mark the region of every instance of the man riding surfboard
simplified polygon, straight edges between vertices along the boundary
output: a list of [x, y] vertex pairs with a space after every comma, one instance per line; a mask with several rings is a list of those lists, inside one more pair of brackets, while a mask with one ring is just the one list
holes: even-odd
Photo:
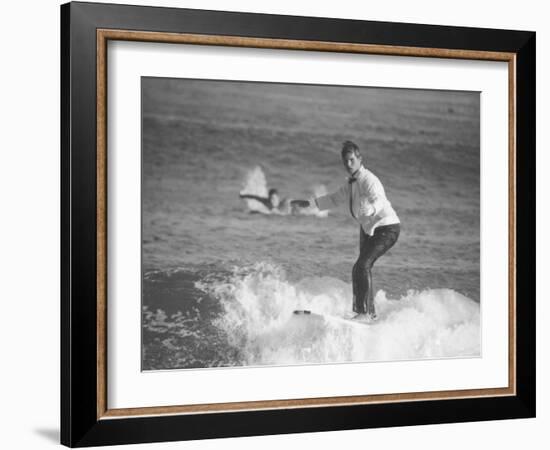
[[[378, 178], [370, 171], [363, 166], [363, 160], [358, 146], [353, 141], [345, 141], [342, 146], [341, 155], [343, 165], [349, 177], [346, 183], [333, 193], [312, 199], [316, 206], [321, 210], [330, 209], [340, 204], [348, 204], [350, 215], [360, 224], [359, 256], [353, 267], [352, 274], [353, 296], [353, 311], [362, 316], [366, 316], [367, 320], [372, 321], [377, 319], [373, 295], [372, 270], [373, 265], [378, 258], [384, 254], [397, 242], [400, 232], [400, 220], [387, 198], [383, 186]], [[308, 200], [293, 200], [290, 205], [302, 208], [310, 207], [312, 203]]]

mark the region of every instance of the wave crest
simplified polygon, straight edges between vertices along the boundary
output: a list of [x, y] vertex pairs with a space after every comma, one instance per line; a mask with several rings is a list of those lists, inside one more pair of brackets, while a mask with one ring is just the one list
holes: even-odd
[[[480, 356], [480, 335], [479, 304], [451, 289], [410, 291], [400, 299], [388, 299], [384, 291], [377, 292], [375, 299], [379, 320], [375, 325], [367, 325], [345, 319], [351, 315], [352, 286], [332, 277], [308, 277], [294, 284], [288, 280], [284, 271], [276, 265], [264, 262], [248, 266], [234, 268], [232, 274], [224, 278], [196, 283], [198, 287], [218, 299], [224, 311], [214, 322], [227, 335], [231, 345], [239, 348], [247, 365], [288, 365], [292, 364], [364, 361], [381, 361], [411, 359]], [[306, 309], [318, 314], [300, 316], [292, 313], [298, 309]]]

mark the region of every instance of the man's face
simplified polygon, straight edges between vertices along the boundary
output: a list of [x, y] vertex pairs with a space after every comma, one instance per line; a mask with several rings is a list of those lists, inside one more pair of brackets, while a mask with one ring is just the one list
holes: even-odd
[[348, 174], [352, 175], [354, 173], [361, 167], [362, 161], [361, 157], [355, 156], [357, 155], [353, 152], [348, 152], [343, 155], [342, 160], [345, 168], [348, 173]]

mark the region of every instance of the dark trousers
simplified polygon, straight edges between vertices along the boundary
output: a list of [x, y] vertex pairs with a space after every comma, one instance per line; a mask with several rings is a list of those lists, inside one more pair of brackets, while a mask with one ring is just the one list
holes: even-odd
[[353, 292], [354, 298], [353, 311], [359, 314], [375, 314], [373, 291], [372, 275], [371, 270], [376, 260], [385, 253], [397, 242], [400, 232], [400, 224], [394, 224], [377, 227], [372, 236], [365, 233], [360, 226], [360, 254], [353, 268], [352, 275]]

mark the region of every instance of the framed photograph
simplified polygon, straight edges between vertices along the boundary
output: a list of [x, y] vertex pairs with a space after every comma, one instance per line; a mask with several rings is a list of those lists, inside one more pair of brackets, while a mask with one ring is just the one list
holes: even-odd
[[61, 443], [73, 447], [535, 417], [535, 32], [86, 3], [70, 3], [61, 6], [61, 207]]

